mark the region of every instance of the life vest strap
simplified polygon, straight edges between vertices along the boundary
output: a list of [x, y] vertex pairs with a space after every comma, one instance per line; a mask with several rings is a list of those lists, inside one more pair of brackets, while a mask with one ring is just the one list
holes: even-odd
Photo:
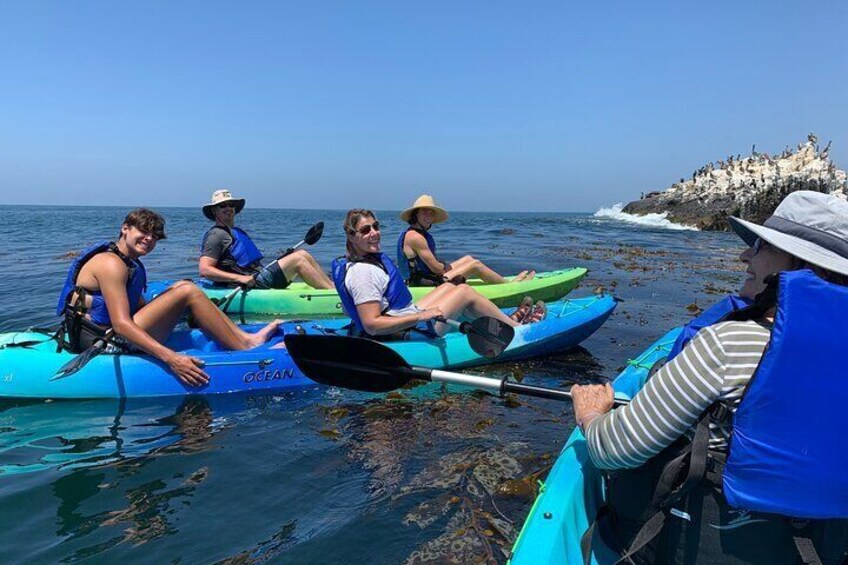
[[[706, 472], [708, 455], [710, 411], [704, 413], [696, 424], [694, 436], [691, 443], [681, 448], [680, 452], [663, 467], [650, 503], [646, 509], [645, 514], [650, 516], [638, 531], [625, 549], [616, 549], [622, 555], [618, 562], [633, 563], [632, 557], [641, 550], [659, 535], [674, 504], [684, 497], [703, 480]], [[612, 517], [613, 510], [608, 502], [601, 507], [592, 523], [581, 538], [581, 547], [585, 564], [591, 563], [592, 539], [599, 528]], [[624, 544], [616, 539], [616, 544], [621, 548]], [[685, 473], [685, 477], [681, 482], [680, 477]]]

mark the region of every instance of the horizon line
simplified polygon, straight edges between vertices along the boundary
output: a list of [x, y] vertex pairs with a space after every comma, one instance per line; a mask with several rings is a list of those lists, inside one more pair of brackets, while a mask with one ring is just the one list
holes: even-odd
[[[160, 208], [197, 209], [199, 212], [202, 206], [170, 205], [162, 206], [105, 205], [59, 204], [34, 204], [25, 203], [21, 204], [0, 204], [0, 206], [19, 207], [51, 207], [55, 208], [59, 207], [78, 208], [127, 208], [131, 209], [140, 207], [144, 207], [154, 209]], [[502, 210], [476, 210], [456, 209], [449, 213], [480, 213], [527, 214], [592, 214], [597, 211], [569, 211], [563, 210], [559, 211], [541, 210], [518, 211]], [[260, 206], [251, 208], [257, 210], [278, 210], [309, 211], [319, 210], [324, 211], [337, 211], [344, 212], [348, 208], [321, 208], [315, 207], [299, 208], [284, 208]], [[399, 211], [403, 209], [374, 208], [375, 211], [386, 212]]]

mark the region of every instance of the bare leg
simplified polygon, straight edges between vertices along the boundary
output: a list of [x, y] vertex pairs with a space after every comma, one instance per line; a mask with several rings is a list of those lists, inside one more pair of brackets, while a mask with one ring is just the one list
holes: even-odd
[[457, 287], [452, 284], [442, 284], [430, 292], [424, 297], [417, 302], [417, 306], [423, 309], [431, 308], [439, 305], [439, 302], [443, 300], [446, 296], [455, 291]]
[[252, 334], [244, 331], [236, 325], [207, 298], [199, 288], [187, 281], [181, 281], [174, 284], [164, 293], [138, 311], [134, 317], [135, 323], [150, 334], [156, 341], [164, 342], [185, 310], [189, 309], [203, 331], [211, 335], [214, 340], [226, 349], [237, 350], [250, 349], [268, 341], [279, 325], [278, 321], [272, 322], [256, 333]]
[[451, 269], [444, 275], [449, 278], [460, 275], [466, 278], [478, 278], [488, 283], [502, 283], [507, 282], [505, 278], [478, 260], [470, 256], [466, 256], [455, 262], [451, 263]]
[[[446, 318], [454, 319], [458, 316], [465, 315], [472, 319], [484, 316], [492, 317], [499, 320], [508, 325], [515, 327], [521, 325], [505, 315], [496, 305], [467, 285], [461, 285], [452, 287], [444, 286], [447, 290], [442, 294], [431, 301], [425, 306], [423, 299], [418, 306], [426, 307], [438, 306]], [[439, 335], [444, 335], [449, 328], [446, 324], [436, 323], [436, 330]], [[429, 299], [433, 293], [424, 298]]]
[[323, 271], [315, 259], [307, 252], [303, 250], [298, 250], [293, 253], [279, 260], [278, 264], [288, 280], [291, 281], [299, 276], [305, 282], [312, 287], [318, 289], [330, 289], [334, 288], [333, 282]]

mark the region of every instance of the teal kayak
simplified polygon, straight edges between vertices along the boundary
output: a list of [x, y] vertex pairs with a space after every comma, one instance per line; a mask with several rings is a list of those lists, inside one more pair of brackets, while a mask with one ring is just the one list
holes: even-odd
[[[579, 428], [575, 428], [548, 475], [514, 545], [510, 562], [513, 565], [533, 565], [575, 563], [584, 563], [579, 542], [603, 500], [603, 483], [600, 471], [592, 464], [588, 454], [585, 438]], [[617, 398], [630, 399], [642, 388], [653, 364], [667, 356], [681, 329], [676, 327], [654, 343], [637, 358], [629, 362], [613, 383]], [[597, 538], [592, 557], [592, 564], [613, 564], [621, 557], [605, 547], [599, 546]]]
[[[76, 356], [67, 352], [56, 353], [56, 343], [44, 333], [24, 332], [0, 334], [0, 398], [119, 398], [181, 396], [188, 394], [210, 395], [245, 392], [278, 391], [295, 387], [318, 386], [297, 368], [286, 349], [280, 347], [283, 337], [289, 332], [319, 334], [339, 332], [349, 321], [342, 319], [285, 323], [267, 344], [248, 351], [222, 351], [199, 330], [174, 331], [166, 343], [172, 349], [202, 359], [211, 381], [206, 385], [198, 388], [184, 386], [172, 375], [164, 364], [146, 354], [102, 354], [94, 358], [74, 375], [51, 381], [59, 368]], [[515, 337], [501, 356], [491, 360], [482, 357], [473, 351], [464, 335], [455, 331], [437, 339], [416, 335], [412, 340], [386, 343], [413, 365], [431, 368], [459, 368], [544, 355], [575, 346], [595, 332], [614, 310], [616, 303], [612, 296], [602, 295], [549, 303], [547, 318], [541, 322], [516, 328]], [[245, 326], [249, 332], [261, 326]]]

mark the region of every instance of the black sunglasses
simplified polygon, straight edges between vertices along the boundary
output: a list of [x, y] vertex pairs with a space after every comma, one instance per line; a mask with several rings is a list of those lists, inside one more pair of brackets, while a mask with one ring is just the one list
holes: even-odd
[[376, 231], [380, 231], [380, 225], [379, 221], [375, 221], [371, 224], [367, 224], [355, 230], [355, 232], [350, 232], [353, 233], [357, 232], [364, 236], [369, 234], [372, 230]]
[[236, 203], [232, 202], [225, 202], [220, 204], [219, 203], [216, 207], [220, 209], [225, 208], [237, 208]]

